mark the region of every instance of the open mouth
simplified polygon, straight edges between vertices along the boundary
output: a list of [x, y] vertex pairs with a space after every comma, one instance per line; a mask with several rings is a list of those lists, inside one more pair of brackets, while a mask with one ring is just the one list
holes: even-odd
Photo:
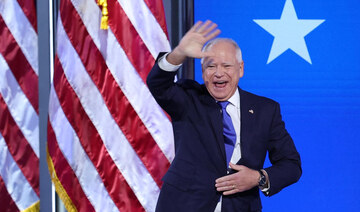
[[214, 82], [214, 86], [217, 88], [223, 88], [227, 85], [228, 81], [216, 81], [218, 82]]

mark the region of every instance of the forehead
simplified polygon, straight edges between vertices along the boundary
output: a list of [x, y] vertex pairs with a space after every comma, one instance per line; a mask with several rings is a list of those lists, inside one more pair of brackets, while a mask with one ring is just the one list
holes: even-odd
[[225, 49], [223, 50], [234, 51], [235, 53], [236, 49], [235, 46], [229, 41], [223, 40], [219, 41], [217, 41], [217, 42], [209, 46], [206, 51], [213, 51], [220, 50]]
[[214, 56], [208, 57], [205, 58], [205, 61], [209, 61], [210, 60], [216, 62], [214, 61], [221, 60], [231, 60], [228, 62], [235, 60], [236, 60], [236, 49], [234, 45], [232, 43], [224, 41], [219, 41], [211, 46], [205, 51], [210, 52], [212, 52]]

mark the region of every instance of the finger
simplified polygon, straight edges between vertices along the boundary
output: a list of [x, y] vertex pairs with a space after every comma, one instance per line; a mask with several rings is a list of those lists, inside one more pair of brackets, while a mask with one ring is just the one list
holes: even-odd
[[215, 180], [216, 183], [223, 183], [221, 182], [236, 180], [236, 174], [238, 173], [232, 173], [234, 174], [227, 175], [222, 177]]
[[208, 20], [204, 22], [196, 31], [197, 32], [203, 34], [208, 27], [209, 29], [209, 26], [213, 24], [210, 20]]
[[191, 32], [197, 31], [197, 28], [201, 25], [202, 25], [203, 22], [202, 21], [198, 21], [191, 27], [192, 28], [188, 31]]
[[221, 30], [217, 29], [216, 30], [207, 35], [206, 36], [207, 41], [208, 41], [214, 38], [220, 34], [221, 32]]
[[216, 188], [217, 190], [217, 191], [221, 192], [226, 191], [230, 191], [236, 188], [233, 186], [225, 186], [224, 187], [220, 187]]
[[237, 188], [236, 187], [236, 182], [232, 181], [228, 181], [220, 184], [217, 184], [215, 185], [218, 190], [221, 191], [229, 190]]
[[232, 185], [228, 182], [230, 181], [225, 181], [223, 182], [216, 182], [215, 186], [218, 187], [224, 187]]
[[212, 23], [212, 24], [203, 30], [202, 34], [204, 34], [206, 36], [212, 31], [217, 28], [218, 25], [214, 23]]
[[216, 181], [217, 185], [218, 183], [222, 183], [227, 181], [231, 179], [229, 179], [230, 175], [229, 175], [227, 176], [226, 176], [216, 179], [215, 183]]
[[223, 187], [227, 187], [231, 186], [230, 187], [234, 185], [237, 185], [237, 181], [235, 180], [231, 180], [227, 181], [214, 184], [216, 185], [214, 186], [218, 188]]
[[216, 182], [215, 187], [220, 188], [225, 188], [223, 187], [227, 188], [225, 187], [231, 187], [231, 185], [232, 184], [228, 183], [228, 181], [221, 183], [217, 183]]
[[229, 195], [234, 194], [240, 191], [237, 189], [233, 189], [228, 191], [223, 192], [223, 195]]
[[244, 167], [243, 165], [237, 165], [230, 162], [230, 164], [229, 162], [230, 168], [231, 168], [238, 171], [242, 170]]

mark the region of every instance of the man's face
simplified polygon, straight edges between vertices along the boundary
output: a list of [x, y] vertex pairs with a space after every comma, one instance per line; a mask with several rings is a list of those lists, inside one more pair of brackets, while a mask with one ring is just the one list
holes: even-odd
[[238, 81], [243, 75], [243, 62], [239, 63], [236, 58], [236, 50], [234, 46], [230, 43], [225, 41], [220, 41], [215, 44], [209, 49], [207, 51], [212, 53], [213, 56], [205, 58], [202, 67], [203, 72], [202, 75], [205, 85], [208, 91], [213, 98], [218, 101], [225, 101], [229, 99], [234, 93], [237, 89]]

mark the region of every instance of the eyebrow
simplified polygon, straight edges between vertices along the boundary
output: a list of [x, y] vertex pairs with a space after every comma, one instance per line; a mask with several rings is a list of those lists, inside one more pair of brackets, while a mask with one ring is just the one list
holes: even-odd
[[222, 62], [221, 65], [229, 65], [234, 66], [236, 64], [233, 62]]

